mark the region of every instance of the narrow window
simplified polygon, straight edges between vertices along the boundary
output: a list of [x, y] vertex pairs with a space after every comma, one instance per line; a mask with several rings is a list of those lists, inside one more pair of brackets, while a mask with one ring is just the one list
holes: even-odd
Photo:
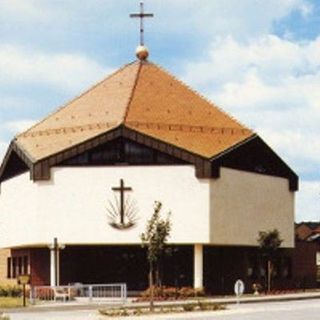
[[23, 266], [22, 261], [22, 257], [18, 257], [18, 275], [21, 275], [22, 273], [22, 268]]
[[24, 256], [23, 259], [23, 274], [28, 274], [28, 256]]
[[9, 257], [7, 259], [7, 278], [9, 278], [9, 280], [12, 276], [12, 267], [11, 269], [12, 265], [12, 259], [13, 258]]
[[12, 278], [16, 278], [17, 272], [16, 274], [17, 268], [17, 259], [18, 258], [14, 257], [12, 259]]

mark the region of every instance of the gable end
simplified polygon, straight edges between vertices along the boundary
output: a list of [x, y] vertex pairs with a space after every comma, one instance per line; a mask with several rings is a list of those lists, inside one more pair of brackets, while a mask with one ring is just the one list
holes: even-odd
[[256, 138], [251, 139], [235, 148], [232, 149], [216, 158], [212, 159], [212, 172], [215, 177], [219, 177], [220, 171], [220, 167], [224, 167], [262, 174], [280, 177], [287, 178], [289, 182], [289, 187], [290, 191], [298, 191], [298, 177], [294, 172], [259, 136], [254, 137]]

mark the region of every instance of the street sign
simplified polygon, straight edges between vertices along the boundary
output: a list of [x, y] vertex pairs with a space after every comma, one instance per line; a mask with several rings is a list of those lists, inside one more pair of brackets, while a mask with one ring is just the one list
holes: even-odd
[[22, 285], [23, 287], [23, 306], [26, 307], [26, 285], [30, 283], [30, 275], [26, 274], [24, 275], [19, 275], [18, 278], [18, 284]]
[[18, 278], [18, 284], [24, 285], [29, 284], [30, 280], [30, 275], [19, 275]]
[[242, 280], [238, 279], [235, 283], [234, 286], [234, 291], [237, 297], [239, 297], [244, 293], [245, 287], [244, 282]]

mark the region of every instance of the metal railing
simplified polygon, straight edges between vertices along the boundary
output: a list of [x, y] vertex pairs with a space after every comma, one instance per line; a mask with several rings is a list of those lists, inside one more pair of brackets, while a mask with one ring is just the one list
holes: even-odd
[[32, 304], [54, 302], [70, 302], [70, 301], [82, 303], [94, 302], [117, 303], [122, 304], [126, 302], [127, 296], [127, 288], [126, 284], [122, 283], [112, 284], [83, 284], [77, 283], [72, 285], [64, 286], [32, 286], [30, 289], [30, 303]]

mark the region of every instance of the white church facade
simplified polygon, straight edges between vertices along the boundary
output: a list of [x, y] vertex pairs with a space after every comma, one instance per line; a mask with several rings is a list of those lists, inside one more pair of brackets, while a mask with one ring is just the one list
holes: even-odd
[[[52, 285], [78, 282], [91, 283], [126, 282], [130, 291], [146, 289], [148, 272], [145, 250], [141, 248], [140, 236], [152, 214], [154, 201], [162, 201], [164, 213], [171, 211], [172, 228], [168, 244], [174, 248], [172, 256], [166, 258], [163, 267], [163, 282], [167, 285], [204, 287], [212, 292], [224, 291], [238, 276], [250, 283], [258, 276], [257, 232], [278, 228], [283, 241], [282, 248], [294, 248], [294, 195], [298, 187], [298, 177], [259, 136], [155, 64], [145, 59], [139, 59], [122, 68], [12, 140], [0, 169], [1, 192], [0, 197], [0, 245], [2, 249], [0, 275], [2, 281], [13, 281], [20, 274], [29, 273], [33, 285]], [[289, 277], [290, 257], [285, 255], [281, 263], [284, 277]], [[52, 250], [55, 238], [58, 255]]]

